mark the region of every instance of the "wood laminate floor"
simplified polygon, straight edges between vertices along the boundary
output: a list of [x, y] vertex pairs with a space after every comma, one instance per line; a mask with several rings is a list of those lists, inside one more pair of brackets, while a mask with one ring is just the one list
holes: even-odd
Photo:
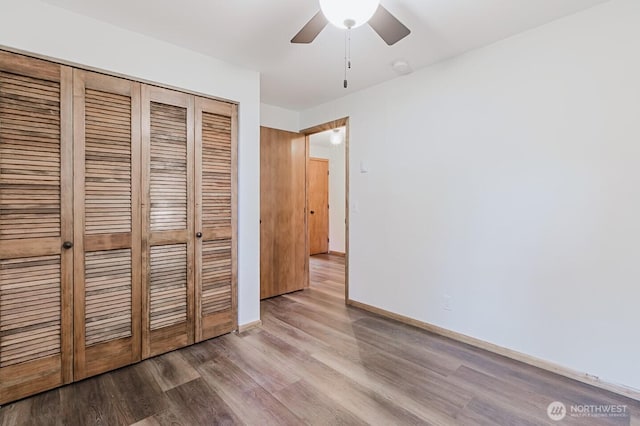
[[[277, 425], [311, 424], [315, 425], [360, 424], [387, 425], [434, 424], [443, 425], [639, 425], [640, 403], [414, 328], [344, 305], [344, 258], [330, 256], [314, 256], [311, 261], [311, 289], [263, 301], [261, 305], [263, 327], [239, 335], [231, 334], [8, 405], [0, 409], [0, 425], [203, 425], [224, 424]], [[559, 422], [550, 421], [546, 408], [554, 400], [567, 404], [626, 405], [630, 416], [623, 418], [566, 418]]]

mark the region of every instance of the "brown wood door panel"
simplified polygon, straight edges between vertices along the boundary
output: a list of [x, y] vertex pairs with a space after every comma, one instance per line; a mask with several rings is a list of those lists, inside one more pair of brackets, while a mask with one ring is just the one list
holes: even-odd
[[261, 299], [303, 289], [306, 282], [306, 265], [308, 260], [306, 244], [306, 220], [305, 215], [306, 193], [306, 139], [302, 134], [261, 127]]
[[84, 71], [74, 70], [74, 206], [75, 216], [74, 299], [74, 379], [78, 380], [133, 363], [140, 360], [141, 333], [140, 328], [141, 285], [140, 280], [141, 247], [140, 200], [140, 84], [126, 80]]
[[237, 199], [237, 107], [230, 104], [196, 97], [195, 104], [195, 224], [196, 233], [195, 256], [195, 340], [201, 341], [235, 330], [237, 326], [237, 213], [236, 209]]
[[71, 68], [0, 51], [0, 404], [71, 382], [73, 369], [72, 303], [73, 249], [63, 249], [63, 241], [73, 242], [72, 173], [72, 72]]
[[142, 86], [143, 178], [143, 262], [142, 357], [146, 358], [194, 343], [194, 212], [194, 97], [183, 93], [150, 86]]
[[309, 182], [308, 195], [308, 203], [309, 215], [308, 213], [309, 245], [310, 255], [326, 253], [329, 251], [329, 206], [328, 202], [329, 180], [329, 163], [327, 159], [310, 158], [309, 162], [308, 177]]
[[140, 164], [140, 83], [84, 71], [74, 70], [74, 224], [75, 228], [74, 289], [74, 379], [78, 380], [133, 363], [141, 359], [141, 269]]

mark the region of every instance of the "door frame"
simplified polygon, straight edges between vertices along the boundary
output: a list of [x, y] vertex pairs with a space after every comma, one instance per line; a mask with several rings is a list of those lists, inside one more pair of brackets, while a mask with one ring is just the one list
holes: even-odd
[[[301, 130], [300, 133], [305, 134], [306, 152], [306, 168], [307, 172], [306, 176], [305, 195], [305, 211], [308, 211], [309, 199], [309, 181], [308, 177], [309, 163], [310, 156], [309, 151], [310, 136], [322, 132], [342, 127], [345, 127], [345, 138], [344, 142], [345, 154], [345, 278], [345, 305], [349, 300], [349, 261], [350, 255], [349, 234], [350, 212], [349, 200], [350, 186], [349, 163], [349, 147], [350, 131], [349, 118], [348, 116]], [[309, 222], [305, 219], [305, 250], [307, 254], [306, 258], [305, 275], [305, 287], [309, 287], [310, 283], [309, 252], [310, 245], [309, 240]]]

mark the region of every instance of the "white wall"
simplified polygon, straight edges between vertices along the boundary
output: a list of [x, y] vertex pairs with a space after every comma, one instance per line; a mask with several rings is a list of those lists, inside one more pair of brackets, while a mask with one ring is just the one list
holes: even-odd
[[0, 0], [0, 46], [9, 47], [133, 77], [198, 92], [239, 102], [239, 324], [245, 324], [259, 319], [259, 123], [260, 118], [259, 91], [259, 73], [235, 67], [214, 59], [89, 18], [34, 0]]
[[[350, 295], [354, 299], [600, 377], [604, 380], [640, 389], [640, 335], [640, 77], [640, 1], [616, 0], [407, 76], [301, 113], [302, 128], [345, 116], [350, 116], [350, 233]], [[369, 174], [359, 174], [360, 160], [369, 162]], [[451, 295], [451, 311], [444, 310], [444, 294]]]
[[260, 106], [261, 117], [260, 118], [260, 125], [266, 127], [294, 132], [298, 132], [300, 130], [299, 123], [299, 112], [290, 110], [275, 106], [262, 103]]
[[329, 250], [336, 252], [345, 253], [346, 241], [345, 219], [346, 205], [346, 182], [345, 147], [344, 143], [336, 146], [319, 145], [313, 141], [320, 134], [310, 135], [310, 157], [329, 159]]

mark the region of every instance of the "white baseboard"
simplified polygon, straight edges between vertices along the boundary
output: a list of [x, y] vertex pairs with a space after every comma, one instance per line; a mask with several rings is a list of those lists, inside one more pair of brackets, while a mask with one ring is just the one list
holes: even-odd
[[242, 333], [262, 326], [262, 322], [261, 320], [257, 320], [249, 323], [243, 324], [238, 326], [238, 333]]

